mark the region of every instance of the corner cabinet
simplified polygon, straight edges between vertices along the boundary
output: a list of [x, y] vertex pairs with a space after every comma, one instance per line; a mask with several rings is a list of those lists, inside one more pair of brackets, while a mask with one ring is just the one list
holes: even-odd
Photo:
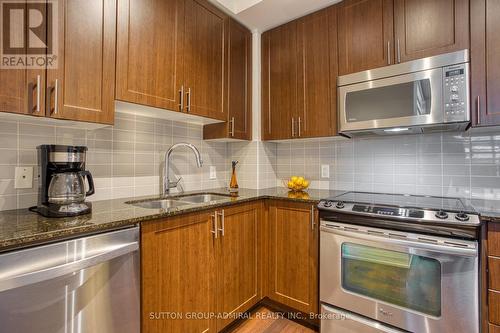
[[204, 0], [118, 0], [117, 53], [117, 64], [116, 95], [118, 100], [181, 112], [225, 121], [227, 117], [223, 102], [225, 84], [226, 30], [227, 16]]
[[471, 88], [472, 94], [471, 102], [472, 122], [475, 127], [500, 125], [500, 79], [500, 63], [498, 59], [500, 58], [500, 22], [498, 18], [500, 14], [500, 2], [493, 0], [472, 0], [471, 5]]
[[[94, 1], [59, 1], [57, 7], [57, 31], [55, 31], [57, 41], [55, 53], [57, 57], [57, 67], [33, 70], [19, 69], [0, 69], [0, 111], [69, 120], [107, 124], [112, 124], [114, 120], [115, 60], [116, 22], [116, 0], [96, 0]], [[46, 32], [48, 27], [43, 25]]]
[[336, 6], [317, 12], [263, 33], [262, 38], [262, 136], [264, 140], [275, 140], [331, 136], [337, 133], [336, 112], [337, 36]]
[[[141, 236], [142, 294], [142, 331], [150, 333], [177, 332], [218, 332], [238, 318], [238, 314], [245, 312], [261, 300], [261, 255], [259, 223], [262, 212], [262, 202], [237, 205], [211, 212], [195, 213], [142, 224]], [[192, 313], [203, 314], [198, 318], [188, 318]], [[183, 317], [168, 316], [164, 313], [176, 314]]]
[[203, 131], [203, 136], [205, 140], [214, 139], [225, 139], [248, 140], [252, 140], [252, 34], [247, 28], [231, 18], [227, 20], [227, 31], [228, 35], [227, 40], [227, 51], [226, 90], [224, 102], [224, 106], [227, 107], [227, 121], [223, 123], [205, 125]]
[[268, 295], [270, 299], [306, 313], [317, 313], [319, 299], [318, 278], [319, 226], [316, 208], [314, 204], [298, 203], [279, 201], [271, 201], [268, 206], [269, 232], [269, 246]]

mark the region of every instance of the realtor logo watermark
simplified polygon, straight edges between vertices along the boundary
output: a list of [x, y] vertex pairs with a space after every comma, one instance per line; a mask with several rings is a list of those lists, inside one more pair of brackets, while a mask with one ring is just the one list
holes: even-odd
[[57, 0], [0, 0], [0, 17], [1, 21], [0, 26], [1, 45], [0, 54], [0, 67], [3, 69], [34, 69], [57, 68], [57, 58], [58, 42], [57, 35], [58, 29]]

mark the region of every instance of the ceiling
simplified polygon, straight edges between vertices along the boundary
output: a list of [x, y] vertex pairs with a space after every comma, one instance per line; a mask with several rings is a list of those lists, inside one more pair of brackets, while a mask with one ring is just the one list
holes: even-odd
[[208, 0], [210, 1], [253, 31], [263, 32], [277, 26], [336, 3], [342, 0]]

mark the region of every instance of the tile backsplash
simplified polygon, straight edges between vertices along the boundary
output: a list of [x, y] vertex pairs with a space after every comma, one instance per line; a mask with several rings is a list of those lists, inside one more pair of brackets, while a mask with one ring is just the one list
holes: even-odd
[[[173, 143], [188, 142], [195, 144], [201, 152], [204, 163], [203, 168], [198, 168], [191, 150], [183, 149], [174, 153], [172, 169], [176, 176], [182, 176], [181, 186], [185, 190], [203, 190], [228, 186], [231, 171], [230, 160], [239, 160], [237, 174], [240, 187], [257, 189], [284, 185], [282, 180], [294, 175], [303, 175], [311, 180], [311, 188], [322, 189], [351, 190], [495, 199], [500, 199], [500, 133], [497, 128], [463, 133], [442, 133], [418, 135], [360, 138], [350, 140], [342, 138], [320, 139], [306, 141], [296, 140], [280, 143], [273, 143], [257, 141], [227, 143], [202, 140], [202, 126], [130, 115], [118, 114], [114, 126], [94, 130], [76, 129], [62, 126], [37, 124], [36, 119], [16, 120], [0, 120], [0, 210], [24, 208], [37, 204], [37, 179], [31, 189], [14, 189], [14, 172], [16, 166], [33, 166], [37, 175], [37, 161], [36, 146], [43, 144], [88, 145], [87, 167], [94, 176], [97, 193], [88, 200], [98, 200], [146, 195], [156, 195], [160, 192], [164, 161], [164, 153]], [[321, 178], [321, 165], [328, 165], [329, 178]], [[217, 179], [210, 179], [210, 166], [216, 166]]]
[[[35, 179], [37, 172], [37, 162], [36, 145], [45, 144], [88, 145], [87, 168], [93, 174], [96, 187], [96, 194], [88, 199], [92, 201], [105, 199], [159, 194], [164, 162], [164, 153], [173, 143], [188, 142], [195, 144], [200, 150], [204, 164], [202, 168], [197, 167], [193, 153], [187, 149], [181, 149], [173, 153], [172, 169], [175, 174], [182, 176], [181, 184], [184, 190], [200, 190], [227, 186], [229, 179], [230, 162], [228, 158], [228, 148], [226, 143], [202, 141], [202, 126], [130, 115], [117, 114], [114, 126], [95, 130], [76, 129], [59, 126], [40, 125], [32, 118], [21, 121], [0, 120], [0, 210], [25, 208], [36, 204], [38, 182], [34, 180], [33, 189], [14, 190], [14, 176], [15, 166], [34, 166]], [[217, 179], [213, 180], [209, 179], [210, 166], [216, 166]]]
[[[294, 175], [303, 175], [312, 180], [312, 188], [365, 191], [477, 198], [500, 199], [500, 132], [495, 128], [484, 130], [476, 130], [463, 133], [438, 133], [434, 134], [346, 139], [338, 139], [327, 141], [277, 143], [276, 171], [277, 185], [281, 184], [281, 179]], [[322, 165], [329, 165], [330, 178], [321, 178], [320, 169]]]

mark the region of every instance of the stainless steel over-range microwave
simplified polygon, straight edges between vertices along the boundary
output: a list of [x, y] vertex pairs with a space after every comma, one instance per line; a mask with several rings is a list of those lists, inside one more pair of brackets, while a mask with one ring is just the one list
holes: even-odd
[[350, 136], [361, 134], [422, 133], [435, 130], [465, 130], [470, 122], [470, 93], [469, 54], [468, 50], [455, 52], [394, 65], [338, 77], [339, 113], [340, 132]]

